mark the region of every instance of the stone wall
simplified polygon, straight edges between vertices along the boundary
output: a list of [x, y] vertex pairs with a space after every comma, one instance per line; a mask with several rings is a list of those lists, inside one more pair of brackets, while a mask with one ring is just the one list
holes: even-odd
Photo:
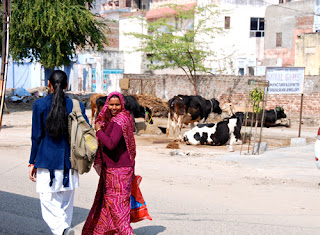
[[[219, 101], [221, 106], [229, 100], [235, 105], [246, 106], [249, 90], [248, 79], [265, 80], [264, 76], [257, 77], [253, 76], [248, 77], [244, 76], [203, 76], [198, 83], [198, 94], [208, 99], [215, 98]], [[130, 89], [124, 93], [131, 94], [144, 93], [153, 94], [162, 99], [167, 100], [178, 94], [190, 95], [194, 95], [194, 88], [184, 75], [152, 75], [124, 74], [124, 78], [130, 78]], [[320, 89], [320, 76], [305, 76], [305, 82], [303, 98], [303, 108], [302, 119], [304, 124], [309, 125], [313, 125], [320, 124]], [[292, 123], [298, 123], [300, 114], [301, 98], [301, 94], [284, 94], [280, 95], [267, 95], [267, 100], [266, 109], [272, 109], [278, 106], [282, 106]]]

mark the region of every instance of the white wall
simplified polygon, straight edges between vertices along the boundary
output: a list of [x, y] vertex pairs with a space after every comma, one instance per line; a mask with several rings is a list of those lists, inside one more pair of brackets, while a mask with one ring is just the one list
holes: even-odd
[[129, 35], [124, 35], [127, 33], [146, 33], [146, 29], [143, 25], [144, 20], [142, 18], [141, 20], [134, 18], [124, 18], [119, 20], [119, 50], [123, 52], [123, 59], [124, 63], [123, 65], [124, 69], [124, 73], [137, 74], [143, 73], [142, 67], [143, 67], [142, 63], [143, 59], [143, 52], [137, 52], [136, 50], [140, 44], [140, 41], [141, 40]]
[[[218, 23], [214, 25], [224, 28], [225, 15], [230, 17], [230, 29], [224, 29], [224, 34], [218, 35], [213, 40], [204, 35], [200, 36], [202, 40], [211, 40], [211, 49], [217, 53], [216, 56], [209, 58], [208, 63], [213, 67], [213, 71], [217, 71], [220, 68], [227, 68], [226, 74], [237, 74], [239, 67], [245, 66], [245, 74], [249, 71], [246, 69], [250, 66], [255, 68], [263, 58], [264, 44], [264, 37], [254, 37], [250, 38], [250, 21], [251, 17], [260, 18], [264, 18], [267, 5], [234, 4], [230, 4], [221, 2], [220, 9], [227, 10], [228, 12], [221, 15]], [[224, 63], [223, 57], [227, 56], [232, 59], [233, 66], [228, 63], [230, 62]]]

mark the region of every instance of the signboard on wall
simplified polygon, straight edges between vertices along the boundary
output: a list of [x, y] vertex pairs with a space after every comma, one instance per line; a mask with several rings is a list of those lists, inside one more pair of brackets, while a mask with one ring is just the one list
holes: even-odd
[[96, 92], [96, 70], [94, 67], [92, 70], [92, 92]]
[[301, 134], [301, 127], [302, 113], [303, 101], [304, 79], [304, 72], [305, 68], [301, 67], [266, 67], [266, 80], [269, 81], [269, 85], [268, 94], [301, 94], [300, 120], [299, 123], [299, 131], [298, 138]]
[[304, 72], [305, 68], [299, 67], [267, 67], [266, 70], [266, 80], [269, 81], [269, 88], [268, 93], [271, 94], [301, 94], [303, 93], [304, 85]]
[[120, 91], [119, 82], [119, 80], [123, 78], [123, 70], [121, 69], [104, 69], [103, 71], [102, 88], [103, 92], [108, 93], [114, 91]]

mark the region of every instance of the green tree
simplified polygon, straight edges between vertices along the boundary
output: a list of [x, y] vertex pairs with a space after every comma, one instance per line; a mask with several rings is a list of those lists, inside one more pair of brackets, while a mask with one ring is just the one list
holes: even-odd
[[157, 20], [151, 21], [143, 21], [149, 33], [126, 33], [141, 40], [141, 46], [137, 48], [137, 51], [141, 51], [145, 53], [150, 61], [149, 68], [155, 70], [170, 68], [175, 69], [182, 69], [193, 86], [196, 95], [198, 94], [197, 85], [201, 75], [210, 73], [212, 69], [208, 59], [214, 57], [216, 53], [210, 48], [210, 44], [216, 36], [223, 33], [223, 29], [216, 24], [223, 11], [216, 6], [199, 7], [195, 6], [188, 8], [182, 5], [167, 5], [170, 10], [171, 14], [167, 14], [163, 17]]
[[64, 65], [69, 65], [72, 58], [75, 54], [76, 50], [89, 46], [101, 51], [107, 42], [105, 35], [108, 29], [106, 23], [100, 18], [89, 12], [94, 0], [90, 0], [86, 1], [82, 0], [11, 0], [11, 22], [9, 30], [9, 51], [10, 55], [14, 61], [21, 61], [24, 59], [40, 62], [44, 67], [52, 69]]

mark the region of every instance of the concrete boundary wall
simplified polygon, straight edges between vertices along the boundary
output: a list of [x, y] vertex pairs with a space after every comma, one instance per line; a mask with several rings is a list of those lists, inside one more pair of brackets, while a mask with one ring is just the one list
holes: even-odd
[[[178, 94], [190, 95], [194, 95], [194, 89], [190, 82], [188, 81], [186, 76], [180, 75], [174, 75], [124, 74], [124, 78], [130, 78], [130, 86], [128, 91], [124, 91], [125, 93], [130, 94], [144, 93], [153, 94], [162, 99], [167, 100]], [[198, 94], [208, 99], [211, 98], [217, 98], [222, 105], [229, 100], [236, 105], [245, 106], [247, 102], [248, 92], [249, 88], [248, 83], [249, 79], [265, 80], [265, 76], [203, 76], [198, 83]], [[320, 76], [305, 76], [305, 82], [303, 100], [303, 110], [302, 119], [304, 124], [309, 125], [315, 125], [320, 124]], [[300, 113], [300, 106], [301, 94], [283, 94], [281, 95], [268, 95], [267, 109], [272, 109], [278, 106], [282, 106], [292, 123], [298, 123]]]

